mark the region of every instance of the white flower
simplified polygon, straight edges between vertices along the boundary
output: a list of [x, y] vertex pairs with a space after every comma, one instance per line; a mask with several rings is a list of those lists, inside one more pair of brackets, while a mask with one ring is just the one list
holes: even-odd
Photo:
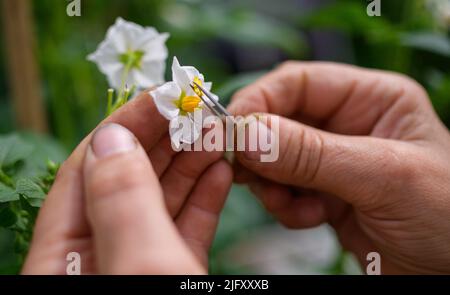
[[[172, 67], [172, 77], [173, 81], [168, 82], [154, 90], [150, 92], [159, 111], [162, 115], [170, 121], [169, 131], [171, 136], [172, 143], [178, 148], [182, 144], [192, 144], [197, 140], [202, 130], [204, 120], [210, 113], [208, 109], [198, 95], [202, 95], [201, 90], [197, 89], [194, 91], [191, 87], [194, 81], [207, 90], [210, 91], [213, 83], [204, 81], [204, 76], [195, 68], [191, 66], [180, 66], [176, 57], [174, 57]], [[214, 99], [219, 99], [214, 94]], [[205, 95], [203, 99], [207, 99]]]
[[429, 8], [435, 17], [438, 23], [444, 27], [448, 28], [449, 26], [450, 28], [450, 0], [427, 0], [427, 3]]
[[96, 51], [88, 56], [88, 60], [95, 62], [98, 66], [101, 72], [107, 76], [110, 86], [116, 89], [120, 89], [127, 85], [134, 85], [139, 88], [147, 88], [164, 82], [165, 62], [168, 55], [168, 51], [165, 43], [170, 34], [164, 33], [160, 34], [152, 27], [143, 27], [134, 23], [125, 21], [121, 18], [117, 18], [115, 24], [108, 29], [105, 40], [101, 42]]

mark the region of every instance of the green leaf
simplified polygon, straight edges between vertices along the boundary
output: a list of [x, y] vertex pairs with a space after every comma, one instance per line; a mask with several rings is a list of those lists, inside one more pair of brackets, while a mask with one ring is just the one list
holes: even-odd
[[2, 203], [14, 201], [19, 200], [19, 197], [17, 193], [11, 188], [1, 183], [0, 184], [0, 203]]
[[17, 217], [15, 213], [8, 207], [6, 207], [1, 209], [0, 210], [0, 226], [3, 227], [7, 227], [11, 226], [16, 223], [17, 219]]
[[236, 75], [231, 78], [221, 85], [215, 92], [221, 99], [221, 103], [225, 105], [229, 103], [231, 97], [235, 91], [248, 85], [254, 82], [266, 73], [266, 71], [259, 71], [255, 72], [249, 72]]
[[368, 42], [385, 42], [390, 41], [395, 43], [398, 39], [399, 30], [385, 18], [375, 17], [368, 17], [366, 11], [366, 7], [363, 3], [338, 1], [338, 2], [328, 5], [307, 17], [306, 19], [301, 19], [300, 24], [305, 27], [311, 29], [329, 29], [335, 31], [341, 31], [350, 34], [365, 37]]
[[19, 161], [23, 160], [32, 152], [33, 148], [32, 146], [28, 144], [24, 141], [16, 134], [13, 134], [5, 136], [0, 136], [0, 168], [2, 167], [11, 166], [15, 164]]
[[276, 19], [253, 12], [243, 11], [234, 11], [236, 12], [226, 14], [224, 18], [226, 22], [216, 34], [217, 35], [238, 43], [270, 46], [282, 49], [286, 53], [293, 57], [300, 57], [304, 55], [307, 50], [306, 43], [303, 35], [297, 30], [286, 23]]
[[46, 195], [40, 186], [31, 180], [29, 179], [23, 178], [19, 180], [18, 179], [16, 186], [16, 193], [24, 197], [31, 206], [36, 207], [40, 207], [42, 203], [46, 196]]
[[431, 32], [417, 32], [413, 33], [406, 33], [402, 34], [401, 39], [402, 44], [410, 47], [431, 52], [432, 53], [438, 54], [446, 57], [450, 57], [450, 42], [449, 38], [445, 35], [437, 33]]
[[292, 58], [299, 58], [303, 56], [308, 49], [306, 39], [304, 35], [286, 21], [261, 13], [240, 8], [233, 8], [219, 7], [206, 5], [201, 7], [190, 5], [179, 4], [169, 5], [172, 9], [179, 11], [183, 11], [184, 16], [169, 20], [173, 26], [172, 30], [182, 38], [190, 37], [193, 44], [198, 43], [199, 39], [214, 38], [218, 37], [239, 45], [267, 47], [280, 49]]
[[450, 117], [450, 96], [448, 95], [450, 92], [450, 75], [444, 73], [437, 70], [433, 70], [428, 72], [426, 77], [426, 81], [428, 85], [428, 91], [432, 102], [434, 107], [438, 113], [442, 120], [448, 124], [448, 120]]
[[67, 158], [67, 153], [61, 146], [58, 142], [51, 138], [46, 136], [30, 133], [20, 133], [20, 138], [33, 148], [32, 152], [24, 159], [24, 164], [21, 168], [16, 175], [16, 179], [23, 178], [28, 178], [33, 177], [47, 173], [47, 169], [46, 162], [49, 159], [56, 162], [62, 162]]

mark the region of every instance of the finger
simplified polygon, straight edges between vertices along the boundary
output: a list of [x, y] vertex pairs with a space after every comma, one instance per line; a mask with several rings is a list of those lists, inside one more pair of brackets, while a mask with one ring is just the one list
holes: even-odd
[[[67, 253], [74, 251], [79, 252], [81, 250], [67, 247], [60, 247], [54, 242], [60, 239], [82, 238], [89, 234], [89, 229], [84, 214], [82, 184], [82, 165], [86, 149], [90, 140], [89, 134], [78, 146], [60, 168], [54, 184], [45, 201], [37, 219], [30, 250], [23, 271], [29, 270], [28, 265], [45, 265], [41, 263], [30, 263], [33, 261], [38, 260], [45, 255], [44, 251], [50, 251], [54, 257], [60, 256], [59, 261], [65, 261]], [[167, 131], [167, 122], [158, 112], [151, 97], [146, 93], [142, 93], [106, 119], [100, 125], [110, 122], [120, 122], [134, 132], [147, 150], [151, 149]], [[66, 270], [64, 265], [57, 264], [55, 265], [46, 265], [45, 271], [40, 273], [62, 273]], [[84, 245], [78, 248], [86, 248]]]
[[236, 157], [243, 166], [262, 177], [284, 184], [310, 188], [336, 195], [342, 198], [349, 203], [360, 206], [373, 204], [380, 200], [381, 196], [374, 193], [378, 191], [393, 179], [397, 179], [405, 171], [407, 156], [406, 143], [394, 142], [389, 140], [366, 137], [347, 136], [337, 135], [315, 129], [285, 118], [267, 115], [271, 124], [264, 124], [261, 116], [259, 121], [253, 120], [249, 126], [249, 130], [258, 130], [259, 136], [264, 138], [270, 135], [272, 141], [271, 149], [279, 152], [271, 155], [271, 162], [264, 161], [262, 157], [265, 153], [260, 149], [253, 151], [248, 149], [243, 152], [237, 152]]
[[[60, 168], [55, 182], [43, 205], [38, 218], [36, 226], [36, 237], [44, 237], [49, 235], [40, 235], [42, 227], [42, 232], [47, 232], [51, 228], [54, 233], [53, 238], [58, 235], [64, 237], [83, 235], [85, 231], [81, 230], [87, 227], [80, 226], [84, 221], [80, 219], [83, 215], [81, 208], [82, 191], [78, 188], [82, 187], [81, 171], [86, 148], [91, 138], [89, 134], [78, 146], [70, 156]], [[151, 97], [147, 93], [143, 93], [118, 110], [99, 125], [114, 122], [122, 124], [135, 134], [139, 141], [143, 143], [144, 149], [149, 150], [156, 144], [167, 131], [167, 122], [159, 113], [156, 108]], [[72, 217], [76, 219], [67, 218]]]
[[100, 273], [198, 273], [202, 270], [181, 239], [165, 207], [161, 188], [157, 177], [149, 161], [145, 151], [133, 134], [123, 127], [116, 124], [109, 124], [96, 131], [87, 150], [83, 175], [84, 179], [87, 216], [91, 226], [97, 262]]
[[328, 63], [287, 62], [255, 83], [243, 89], [235, 94], [228, 108], [231, 113], [238, 115], [245, 115], [250, 113], [261, 112], [271, 113], [287, 117], [301, 116], [309, 120], [323, 122], [324, 129], [338, 133], [343, 133], [357, 135], [364, 135], [369, 133], [381, 116], [401, 98], [405, 97], [409, 100], [413, 100], [422, 107], [426, 109], [431, 109], [428, 101], [418, 97], [426, 95], [415, 82], [398, 74], [364, 69], [351, 66]]
[[290, 228], [307, 228], [319, 225], [327, 220], [326, 210], [322, 200], [311, 193], [301, 194], [302, 195], [295, 194], [286, 186], [268, 181], [257, 181], [248, 184], [251, 191], [260, 199], [266, 210], [284, 225]]
[[[146, 151], [150, 151], [167, 133], [168, 127], [168, 123], [166, 119], [160, 115], [152, 98], [148, 93], [144, 92], [126, 104], [104, 120], [96, 127], [98, 128], [109, 123], [116, 123], [122, 125], [133, 133]], [[91, 136], [96, 131], [94, 130], [80, 143], [64, 164], [60, 171], [61, 174], [69, 170], [79, 173], [81, 169], [87, 146], [88, 146]]]
[[148, 151], [152, 148], [160, 141], [162, 137], [168, 133], [168, 122], [159, 112], [151, 96], [147, 92], [143, 92], [137, 97], [130, 101], [106, 119], [105, 118], [104, 122], [98, 126], [101, 126], [106, 123], [116, 123], [121, 125], [130, 130], [139, 141], [144, 149]]
[[233, 181], [238, 184], [245, 184], [258, 181], [260, 178], [259, 176], [250, 170], [241, 165], [238, 161], [234, 161], [232, 165], [233, 173], [234, 176]]
[[232, 169], [226, 161], [221, 160], [208, 168], [201, 177], [195, 187], [192, 193], [186, 202], [176, 220], [176, 224], [182, 236], [195, 254], [206, 268], [208, 264], [208, 251], [214, 238], [218, 222], [219, 222], [220, 214], [231, 186], [232, 178]]
[[220, 159], [223, 155], [223, 152], [215, 151], [212, 152], [203, 151], [199, 152], [182, 152], [177, 155], [161, 178], [161, 185], [163, 189], [167, 207], [171, 216], [174, 217], [178, 214], [187, 197], [194, 187], [198, 180], [198, 179], [209, 166]]
[[160, 178], [172, 162], [177, 152], [172, 148], [170, 136], [167, 134], [157, 145], [148, 152], [148, 155], [157, 176]]

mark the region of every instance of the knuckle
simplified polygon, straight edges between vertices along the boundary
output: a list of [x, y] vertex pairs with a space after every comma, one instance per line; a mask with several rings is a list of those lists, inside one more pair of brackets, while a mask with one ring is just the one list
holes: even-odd
[[407, 98], [410, 102], [414, 102], [421, 103], [419, 102], [429, 101], [428, 95], [427, 92], [423, 86], [418, 82], [412, 78], [406, 75], [402, 74], [392, 74], [396, 77], [401, 88], [405, 98]]
[[296, 137], [288, 141], [288, 149], [293, 152], [293, 159], [285, 159], [287, 167], [291, 167], [290, 172], [292, 175], [304, 185], [311, 184], [316, 179], [321, 162], [324, 146], [324, 142], [321, 135], [315, 132], [310, 132], [307, 130], [302, 128], [299, 133], [294, 136]]
[[402, 74], [397, 74], [400, 80], [405, 87], [410, 88], [416, 90], [422, 90], [424, 89], [417, 81], [410, 77], [406, 75]]
[[296, 132], [290, 129], [287, 136], [286, 147], [286, 151], [283, 155], [281, 161], [284, 167], [289, 167], [288, 172], [293, 175], [297, 178], [302, 173], [303, 169], [303, 165], [302, 161], [303, 155], [303, 150], [304, 144], [303, 146], [305, 132], [302, 128]]

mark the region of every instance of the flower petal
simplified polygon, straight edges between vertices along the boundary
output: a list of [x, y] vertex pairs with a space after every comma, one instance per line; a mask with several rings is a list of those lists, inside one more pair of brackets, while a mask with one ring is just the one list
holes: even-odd
[[172, 145], [177, 149], [181, 149], [180, 148], [182, 144], [181, 140], [182, 136], [182, 132], [181, 128], [183, 128], [178, 125], [179, 119], [179, 117], [175, 117], [177, 118], [172, 119], [169, 124], [169, 132]]
[[187, 144], [192, 144], [200, 137], [200, 133], [202, 129], [202, 127], [192, 123], [191, 125], [191, 129], [189, 131], [183, 132], [183, 137], [181, 138], [181, 142]]
[[149, 88], [164, 83], [164, 73], [166, 65], [164, 61], [150, 61], [142, 64], [140, 69], [132, 69], [133, 76], [132, 83], [129, 85], [133, 84], [137, 87], [141, 89]]
[[[123, 71], [123, 67], [121, 67], [116, 70], [112, 71], [108, 71], [108, 72], [104, 74], [107, 76], [108, 83], [110, 86], [111, 87], [115, 89], [119, 89], [121, 87], [122, 81]], [[127, 81], [128, 85], [132, 85], [133, 84], [128, 82]]]
[[154, 90], [150, 91], [150, 95], [152, 96], [156, 106], [158, 110], [166, 119], [171, 120], [177, 117], [179, 113], [179, 109], [175, 106], [174, 101], [178, 99], [181, 94], [181, 90], [175, 82], [168, 82]]
[[178, 58], [174, 57], [172, 65], [172, 78], [174, 82], [178, 84], [181, 89], [188, 95], [195, 95], [195, 94], [191, 88], [190, 85], [194, 78], [195, 77], [200, 75], [199, 71], [193, 67], [183, 67], [179, 65]]
[[192, 144], [200, 137], [200, 133], [202, 128], [196, 124], [189, 117], [185, 116], [179, 116], [173, 119], [172, 119], [169, 125], [169, 133], [171, 138], [171, 142], [173, 143], [176, 148], [178, 148], [182, 145], [186, 144], [188, 145]]
[[135, 45], [137, 45], [137, 41], [143, 36], [144, 32], [144, 28], [141, 26], [132, 22], [125, 21], [125, 20], [119, 17], [116, 20], [115, 24], [111, 27], [108, 30], [106, 39], [111, 41], [115, 47], [117, 51], [124, 53], [128, 50], [136, 50]]
[[150, 33], [146, 33], [142, 36], [141, 40], [139, 40], [136, 46], [136, 49], [145, 52], [145, 54], [143, 57], [143, 62], [150, 61], [157, 61], [166, 60], [168, 56], [168, 51], [167, 47], [165, 43], [169, 37], [169, 33], [163, 33], [159, 34], [156, 32], [157, 36], [149, 32], [154, 28], [146, 28], [145, 31]]
[[[121, 55], [140, 50], [144, 52], [139, 68], [134, 68], [129, 74], [125, 83], [139, 87], [150, 87], [164, 82], [165, 63], [168, 53], [165, 43], [168, 37], [168, 33], [159, 34], [153, 27], [143, 27], [137, 24], [126, 21], [119, 17], [116, 20], [115, 24], [108, 29], [105, 40], [100, 43], [96, 51], [88, 56], [88, 60], [95, 62], [98, 66], [101, 72], [107, 76], [110, 86], [117, 89], [121, 87], [125, 66], [120, 59]], [[140, 69], [143, 73], [137, 73]]]
[[206, 90], [210, 91], [212, 87], [212, 82], [204, 82], [203, 80], [203, 86]]
[[120, 87], [120, 76], [118, 81], [115, 77], [118, 72], [122, 72], [125, 66], [119, 61], [117, 57], [119, 54], [115, 48], [109, 40], [104, 40], [106, 41], [101, 42], [96, 51], [88, 56], [87, 59], [92, 62], [96, 63], [100, 71], [105, 74], [110, 82], [110, 86], [116, 88]]

